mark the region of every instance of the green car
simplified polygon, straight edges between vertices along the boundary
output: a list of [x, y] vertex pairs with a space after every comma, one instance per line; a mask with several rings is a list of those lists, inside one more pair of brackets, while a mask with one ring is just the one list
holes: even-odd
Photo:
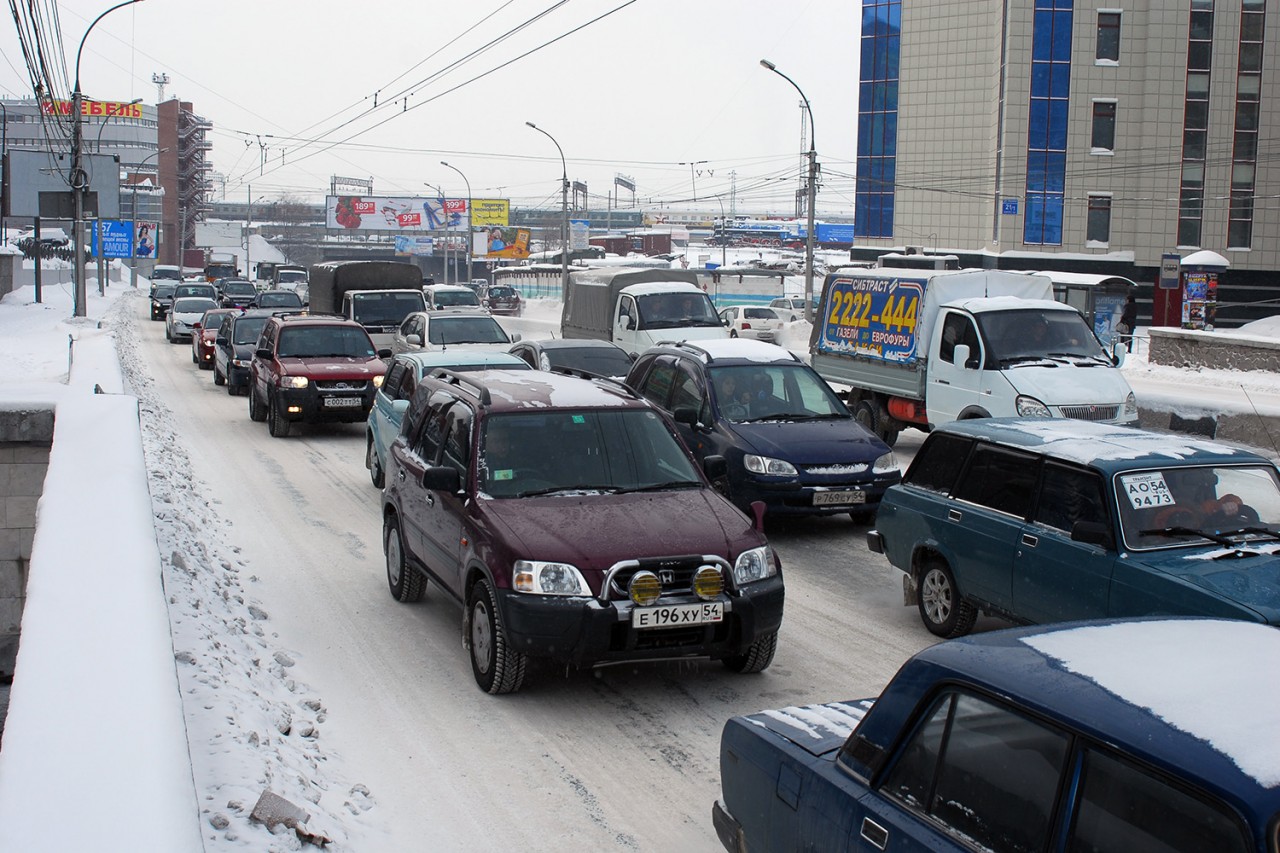
[[1150, 615], [1186, 615], [1230, 618], [1280, 625], [1280, 477], [1274, 464], [1258, 454], [1208, 440], [1075, 420], [1039, 419], [985, 419], [950, 423], [935, 430], [922, 446], [901, 483], [886, 492], [867, 545], [904, 573], [904, 604], [915, 604], [928, 630], [948, 638], [968, 633], [980, 611], [1022, 624]]

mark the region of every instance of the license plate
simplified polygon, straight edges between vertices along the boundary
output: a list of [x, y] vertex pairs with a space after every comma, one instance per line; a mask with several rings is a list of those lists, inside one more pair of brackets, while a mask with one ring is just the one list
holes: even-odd
[[325, 407], [338, 408], [356, 408], [362, 406], [362, 400], [359, 398], [345, 397], [331, 397], [323, 399], [323, 404]]
[[824, 492], [815, 492], [813, 502], [815, 506], [854, 504], [863, 504], [866, 500], [866, 494], [862, 491], [826, 491]]
[[723, 621], [723, 602], [707, 602], [697, 604], [634, 608], [632, 612], [632, 623], [634, 628], [659, 628], [678, 627]]

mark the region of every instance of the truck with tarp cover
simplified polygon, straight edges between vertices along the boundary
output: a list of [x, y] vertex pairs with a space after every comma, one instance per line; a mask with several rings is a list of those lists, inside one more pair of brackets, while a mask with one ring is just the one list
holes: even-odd
[[412, 264], [392, 261], [352, 260], [320, 263], [312, 266], [309, 273], [309, 308], [312, 312], [339, 314], [364, 326], [379, 349], [390, 347], [396, 330], [409, 314], [426, 308], [420, 269]]

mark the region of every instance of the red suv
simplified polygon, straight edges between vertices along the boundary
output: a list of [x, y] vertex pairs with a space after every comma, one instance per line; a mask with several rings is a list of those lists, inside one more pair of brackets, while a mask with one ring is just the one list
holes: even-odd
[[609, 662], [691, 658], [716, 658], [736, 672], [760, 672], [772, 662], [783, 614], [784, 590], [779, 560], [756, 525], [711, 487], [708, 479], [724, 476], [724, 457], [708, 457], [700, 470], [663, 413], [622, 385], [543, 372], [486, 370], [471, 372], [438, 371], [422, 379], [387, 457], [383, 508], [386, 567], [391, 596], [404, 603], [421, 600], [427, 583], [464, 607], [464, 636], [476, 682], [489, 694], [519, 690], [531, 657], [582, 668]]
[[336, 317], [292, 314], [278, 314], [268, 320], [259, 339], [249, 373], [249, 415], [253, 421], [267, 421], [272, 437], [288, 436], [293, 422], [364, 422], [386, 369], [382, 357], [390, 357], [390, 350], [377, 351], [363, 325]]
[[513, 287], [506, 285], [496, 285], [486, 288], [483, 305], [493, 314], [514, 315], [519, 316], [522, 311], [522, 300], [518, 291]]

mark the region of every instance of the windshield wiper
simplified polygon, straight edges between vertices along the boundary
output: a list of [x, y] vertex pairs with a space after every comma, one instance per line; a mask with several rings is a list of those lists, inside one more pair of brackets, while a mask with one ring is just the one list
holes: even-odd
[[669, 481], [666, 482], [628, 488], [618, 489], [618, 493], [629, 493], [667, 490], [685, 488], [702, 488], [702, 481]]
[[1152, 528], [1138, 531], [1140, 536], [1161, 536], [1165, 537], [1186, 536], [1196, 536], [1204, 538], [1226, 547], [1233, 547], [1237, 544], [1225, 536], [1194, 528], [1182, 526], [1173, 526], [1162, 528]]
[[1048, 362], [1052, 363], [1047, 355], [1022, 355], [999, 358], [1000, 364], [1017, 364], [1035, 362]]
[[1225, 531], [1220, 535], [1226, 536], [1230, 536], [1242, 534], [1251, 534], [1264, 535], [1280, 539], [1280, 530], [1275, 529], [1263, 526], [1247, 526]]

